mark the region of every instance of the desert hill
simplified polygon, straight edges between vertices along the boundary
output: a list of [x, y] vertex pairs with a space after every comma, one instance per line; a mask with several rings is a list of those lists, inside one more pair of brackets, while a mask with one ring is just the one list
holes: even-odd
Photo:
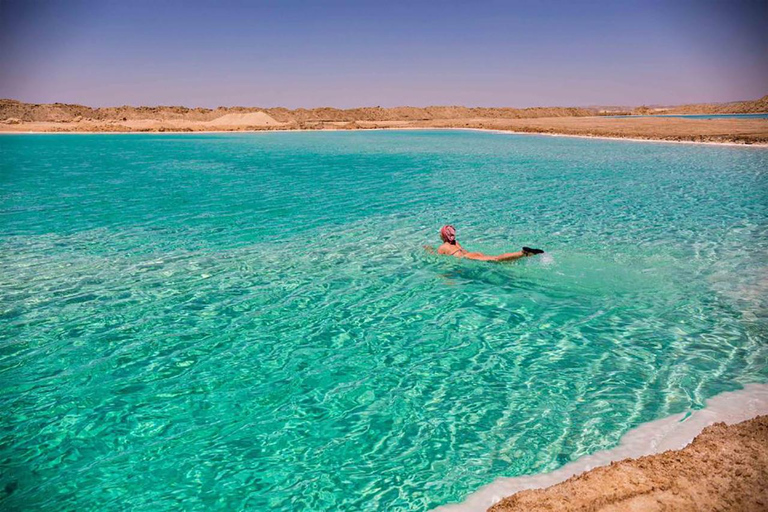
[[[174, 106], [137, 107], [129, 106], [95, 108], [74, 104], [31, 104], [3, 98], [0, 102], [0, 122], [13, 123], [118, 123], [128, 128], [151, 129], [160, 125], [178, 129], [182, 124], [203, 125], [210, 127], [270, 127], [316, 123], [388, 122], [472, 119], [527, 119], [595, 116], [615, 107], [558, 107], [504, 108], [468, 107], [459, 106], [397, 107], [390, 108], [370, 107], [343, 109], [327, 107], [304, 109], [243, 107], [193, 108]], [[660, 108], [637, 107], [625, 113], [670, 113], [691, 114], [768, 112], [768, 95], [757, 100], [715, 104], [694, 104]]]
[[508, 108], [473, 108], [457, 106], [415, 107], [396, 107], [392, 108], [372, 107], [341, 109], [326, 107], [310, 109], [263, 108], [253, 107], [221, 107], [213, 109], [172, 106], [140, 107], [130, 106], [95, 108], [74, 104], [55, 103], [51, 104], [31, 104], [3, 98], [0, 102], [0, 120], [17, 119], [23, 122], [73, 122], [85, 119], [96, 121], [119, 121], [142, 120], [210, 122], [219, 119], [226, 123], [233, 118], [221, 119], [225, 116], [261, 113], [279, 123], [305, 122], [392, 121], [473, 118], [529, 118], [585, 116], [594, 115], [594, 110], [585, 108], [541, 107], [520, 109]]
[[768, 94], [759, 99], [755, 100], [733, 102], [714, 104], [694, 104], [671, 107], [664, 112], [667, 114], [717, 114], [736, 113], [740, 114], [757, 113], [764, 113], [768, 112]]
[[95, 108], [72, 104], [31, 104], [8, 99], [0, 101], [0, 132], [177, 132], [347, 129], [398, 128], [472, 128], [534, 133], [682, 141], [768, 144], [768, 120], [750, 118], [726, 119], [693, 119], [652, 116], [646, 117], [628, 114], [713, 113], [737, 113], [768, 112], [768, 95], [758, 100], [720, 104], [698, 104], [673, 107], [541, 107], [520, 109], [450, 106], [336, 109], [328, 107], [308, 109], [242, 107], [192, 108], [177, 106], [134, 107], [130, 106]]

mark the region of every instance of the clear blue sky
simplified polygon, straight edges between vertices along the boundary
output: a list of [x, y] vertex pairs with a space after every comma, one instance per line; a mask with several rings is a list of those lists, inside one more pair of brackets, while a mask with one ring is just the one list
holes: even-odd
[[386, 1], [152, 1], [134, 0], [64, 1], [0, 0], [0, 96], [32, 102], [71, 102], [98, 106], [132, 104], [137, 105], [335, 107], [458, 104], [471, 106], [610, 105], [665, 104], [753, 99], [768, 93], [768, 1], [653, 0], [635, 1]]

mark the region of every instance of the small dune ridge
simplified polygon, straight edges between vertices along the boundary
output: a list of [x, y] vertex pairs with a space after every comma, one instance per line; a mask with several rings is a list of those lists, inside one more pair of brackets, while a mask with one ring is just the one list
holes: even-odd
[[275, 126], [284, 124], [279, 122], [264, 112], [254, 112], [250, 113], [233, 113], [224, 115], [207, 122], [206, 124], [210, 126]]

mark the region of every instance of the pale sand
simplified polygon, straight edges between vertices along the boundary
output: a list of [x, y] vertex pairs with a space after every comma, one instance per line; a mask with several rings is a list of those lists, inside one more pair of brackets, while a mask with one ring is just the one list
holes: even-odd
[[[510, 478], [501, 478], [474, 493], [461, 503], [438, 508], [436, 512], [481, 512], [496, 504], [492, 511], [533, 510], [701, 510], [699, 500], [705, 498], [717, 508], [702, 510], [754, 510], [749, 506], [739, 505], [764, 496], [753, 475], [768, 476], [768, 416], [768, 384], [750, 384], [740, 391], [723, 393], [709, 400], [706, 408], [687, 415], [683, 413], [641, 425], [624, 436], [616, 448], [583, 457], [550, 473]], [[757, 416], [763, 417], [760, 421], [750, 423], [749, 431], [761, 436], [755, 442], [745, 440], [738, 429], [719, 427], [706, 431], [705, 427], [721, 422], [735, 424]], [[692, 449], [680, 450], [703, 431], [706, 441], [695, 442]], [[709, 480], [695, 481], [690, 475], [706, 474]], [[658, 499], [662, 505], [653, 505]]]
[[250, 113], [235, 113], [227, 114], [205, 123], [206, 126], [214, 127], [215, 126], [230, 126], [234, 127], [245, 126], [283, 126], [287, 124], [279, 122], [264, 112], [254, 112]]

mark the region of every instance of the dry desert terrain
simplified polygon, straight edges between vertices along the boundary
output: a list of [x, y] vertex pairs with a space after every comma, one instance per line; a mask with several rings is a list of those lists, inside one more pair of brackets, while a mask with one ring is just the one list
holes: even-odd
[[[212, 109], [177, 107], [118, 107], [96, 108], [67, 104], [31, 104], [10, 100], [0, 100], [0, 132], [197, 132], [220, 131], [309, 130], [436, 128], [466, 128], [528, 133], [676, 141], [753, 144], [768, 144], [768, 119], [752, 118], [724, 118], [706, 119], [628, 115], [620, 117], [607, 117], [599, 108], [566, 108], [562, 107], [515, 109], [511, 108], [415, 107], [339, 109], [329, 108], [303, 109], [232, 107]], [[715, 106], [709, 105], [691, 105], [652, 111], [642, 107], [628, 113], [719, 113], [730, 110], [739, 113], [768, 112], [768, 95], [760, 100]]]

